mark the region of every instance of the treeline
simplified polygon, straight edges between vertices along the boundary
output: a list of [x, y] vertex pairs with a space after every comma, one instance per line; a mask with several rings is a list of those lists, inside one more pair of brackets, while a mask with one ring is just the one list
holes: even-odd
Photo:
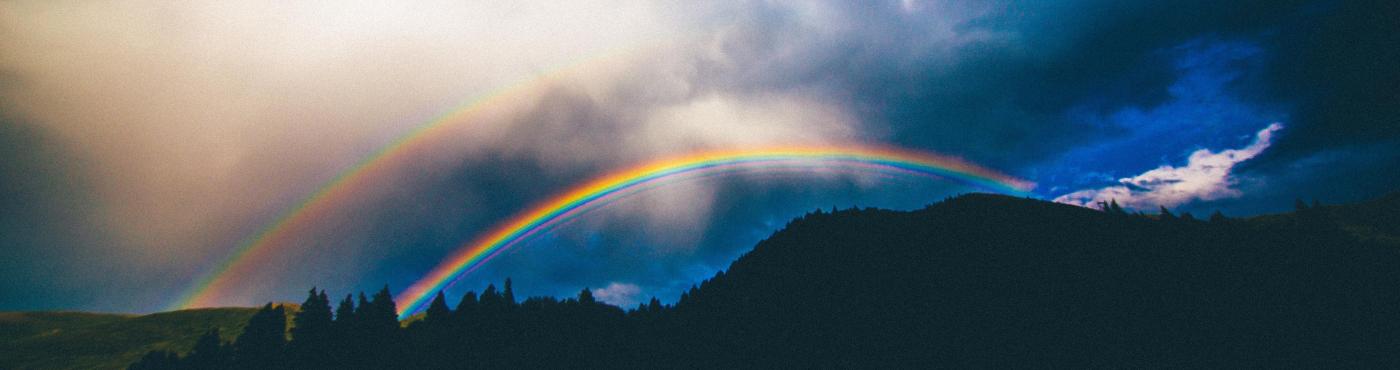
[[1215, 214], [1203, 221], [1184, 213], [1139, 214], [1107, 203], [1102, 211], [1004, 196], [972, 195], [954, 198], [911, 212], [864, 209], [813, 212], [793, 220], [715, 276], [688, 290], [673, 307], [654, 300], [628, 311], [596, 301], [586, 288], [576, 298], [515, 298], [509, 280], [499, 292], [493, 285], [450, 306], [439, 293], [421, 319], [401, 327], [388, 288], [371, 297], [344, 298], [333, 311], [325, 292], [313, 289], [287, 332], [280, 308], [268, 304], [233, 343], [222, 343], [212, 331], [187, 355], [153, 352], [132, 369], [515, 368], [1142, 367], [1400, 367], [1400, 223], [1400, 195], [1358, 206], [1299, 205], [1295, 213], [1240, 219]]
[[252, 317], [243, 332], [233, 342], [223, 343], [216, 328], [200, 338], [192, 351], [184, 355], [163, 351], [152, 351], [129, 368], [135, 370], [178, 369], [334, 369], [519, 368], [583, 368], [614, 367], [625, 358], [635, 360], [642, 343], [633, 342], [632, 330], [668, 308], [655, 299], [630, 311], [597, 301], [587, 288], [575, 298], [532, 297], [518, 302], [508, 278], [501, 291], [491, 284], [480, 295], [470, 291], [451, 309], [440, 291], [421, 317], [402, 325], [396, 318], [396, 305], [387, 287], [367, 299], [362, 292], [357, 299], [349, 294], [332, 309], [327, 293], [313, 288], [293, 317], [289, 331], [282, 306], [266, 305]]

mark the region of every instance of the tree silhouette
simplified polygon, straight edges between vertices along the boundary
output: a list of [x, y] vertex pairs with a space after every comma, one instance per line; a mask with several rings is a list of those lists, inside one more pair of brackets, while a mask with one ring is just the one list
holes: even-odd
[[292, 340], [291, 345], [295, 346], [299, 343], [317, 343], [326, 341], [331, 335], [333, 320], [329, 301], [324, 291], [319, 293], [313, 288], [293, 319], [294, 324], [291, 330]]
[[1125, 215], [1127, 214], [1126, 210], [1119, 205], [1116, 201], [1116, 199], [1111, 201], [1109, 206], [1111, 213], [1119, 215]]
[[587, 287], [579, 293], [578, 298], [578, 302], [582, 304], [592, 304], [596, 303], [595, 299], [591, 291]]
[[234, 344], [235, 361], [238, 366], [249, 368], [262, 368], [271, 367], [285, 345], [286, 335], [286, 320], [284, 308], [280, 305], [274, 307], [271, 302], [254, 314]]
[[1327, 367], [1388, 368], [1400, 362], [1400, 323], [1400, 294], [1391, 283], [1400, 279], [1400, 246], [1391, 238], [1400, 231], [1390, 221], [1400, 212], [1400, 196], [1378, 205], [1311, 207], [1309, 211], [1229, 220], [1217, 210], [1208, 223], [1188, 222], [1161, 207], [1160, 219], [1180, 222], [1152, 222], [1153, 216], [1106, 212], [1019, 198], [969, 194], [908, 212], [858, 209], [811, 212], [792, 221], [714, 276], [683, 291], [674, 306], [654, 297], [629, 312], [599, 301], [588, 287], [570, 298], [529, 297], [516, 304], [511, 282], [464, 294], [455, 309], [446, 304], [446, 293], [439, 290], [421, 318], [401, 329], [387, 286], [369, 298], [346, 295], [331, 319], [326, 292], [312, 289], [293, 321], [292, 341], [285, 346], [285, 313], [268, 303], [255, 313], [232, 346], [221, 345], [217, 331], [207, 332], [185, 358], [166, 351], [149, 351], [132, 369], [501, 368], [683, 368], [1180, 367]]
[[336, 308], [334, 322], [335, 326], [348, 329], [351, 322], [354, 321], [355, 307], [352, 295], [347, 294], [345, 298], [340, 302]]
[[335, 334], [334, 324], [328, 297], [324, 291], [319, 293], [313, 287], [293, 319], [293, 326], [291, 330], [292, 339], [288, 344], [288, 357], [294, 368], [308, 368], [325, 363], [333, 345], [332, 339]]
[[452, 314], [451, 309], [447, 306], [445, 297], [442, 291], [439, 291], [426, 311], [425, 322], [430, 323], [437, 323], [448, 322]]
[[219, 367], [228, 361], [229, 356], [221, 339], [218, 328], [212, 328], [199, 338], [190, 353], [182, 361], [182, 366], [187, 368], [200, 369]]

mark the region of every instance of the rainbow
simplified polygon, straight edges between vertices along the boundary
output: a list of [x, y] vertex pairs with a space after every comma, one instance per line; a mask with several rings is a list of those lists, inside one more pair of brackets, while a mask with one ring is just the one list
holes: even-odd
[[428, 138], [449, 136], [454, 123], [465, 123], [497, 102], [508, 101], [565, 76], [572, 75], [589, 66], [599, 65], [606, 61], [617, 60], [640, 48], [628, 48], [609, 51], [579, 62], [550, 69], [463, 103], [436, 116], [345, 170], [302, 201], [284, 210], [272, 223], [242, 241], [215, 266], [199, 277], [167, 307], [171, 310], [209, 306], [234, 284], [234, 277], [250, 274], [252, 262], [264, 258], [278, 246], [287, 244], [297, 232], [305, 229], [362, 190], [371, 187], [372, 179], [401, 162], [430, 147]]
[[709, 151], [649, 162], [606, 175], [572, 188], [525, 211], [498, 225], [489, 232], [464, 245], [401, 294], [395, 301], [407, 303], [400, 306], [400, 320], [421, 310], [436, 292], [447, 288], [463, 275], [468, 274], [516, 244], [590, 209], [610, 203], [620, 197], [687, 177], [749, 169], [797, 169], [820, 170], [825, 168], [842, 167], [929, 175], [956, 180], [981, 188], [1006, 193], [1024, 194], [1034, 187], [1033, 183], [1007, 176], [955, 158], [928, 153], [886, 148], [851, 146], [792, 146], [734, 150]]

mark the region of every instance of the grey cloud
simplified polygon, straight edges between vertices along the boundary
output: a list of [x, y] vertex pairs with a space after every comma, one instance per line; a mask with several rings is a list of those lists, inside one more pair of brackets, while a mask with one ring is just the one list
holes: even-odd
[[[695, 149], [766, 143], [885, 143], [949, 153], [1020, 175], [1092, 141], [1131, 134], [1085, 119], [1130, 107], [1149, 110], [1173, 99], [1167, 89], [1178, 77], [1165, 50], [1205, 36], [1256, 41], [1268, 52], [1265, 73], [1230, 84], [1230, 92], [1252, 102], [1298, 107], [1285, 138], [1230, 173], [1271, 179], [1324, 152], [1394, 161], [1393, 157], [1336, 148], [1393, 138], [1394, 67], [1392, 22], [1395, 4], [1255, 1], [1134, 4], [1115, 1], [1049, 2], [800, 2], [744, 1], [719, 3], [573, 2], [510, 3], [309, 1], [288, 3], [11, 1], [0, 7], [0, 105], [64, 146], [62, 155], [11, 156], [6, 163], [55, 169], [50, 179], [84, 179], [71, 189], [81, 202], [44, 193], [26, 198], [45, 206], [5, 209], [6, 217], [82, 207], [91, 214], [47, 218], [72, 225], [79, 238], [47, 240], [57, 251], [25, 250], [32, 256], [112, 251], [140, 264], [111, 268], [130, 292], [159, 274], [190, 275], [358, 161], [448, 108], [601, 55], [620, 55], [548, 78], [480, 110], [466, 123], [454, 125], [414, 158], [382, 173], [376, 183], [305, 231], [261, 279], [293, 286], [251, 287], [236, 299], [293, 298], [311, 283], [336, 290], [406, 284], [453, 248], [504, 217], [575, 182], [624, 165]], [[741, 177], [733, 182], [701, 183], [650, 193], [588, 220], [591, 232], [559, 236], [561, 245], [614, 242], [669, 253], [648, 272], [605, 278], [645, 259], [625, 256], [602, 267], [503, 256], [516, 265], [485, 269], [483, 275], [519, 273], [524, 265], [556, 268], [555, 277], [517, 277], [517, 287], [539, 282], [541, 293], [573, 294], [580, 283], [627, 281], [646, 289], [676, 289], [722, 265], [761, 233], [823, 198], [905, 208], [965, 188], [925, 184], [896, 195], [851, 195], [860, 178], [840, 178], [808, 188]], [[110, 299], [112, 307], [149, 307], [136, 299], [93, 290], [85, 295]], [[315, 267], [295, 266], [298, 260], [319, 260]], [[1379, 186], [1342, 187], [1365, 193]], [[1317, 184], [1297, 179], [1299, 190]]]

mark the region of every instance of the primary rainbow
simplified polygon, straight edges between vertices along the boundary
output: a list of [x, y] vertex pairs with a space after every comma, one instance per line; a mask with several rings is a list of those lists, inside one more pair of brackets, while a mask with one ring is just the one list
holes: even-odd
[[993, 191], [1021, 194], [1030, 190], [1035, 184], [998, 173], [955, 158], [926, 153], [895, 149], [857, 146], [788, 146], [733, 150], [709, 151], [654, 161], [612, 173], [574, 187], [515, 216], [462, 247], [402, 293], [395, 301], [403, 302], [399, 315], [401, 319], [421, 310], [436, 292], [447, 288], [461, 276], [473, 271], [513, 245], [572, 216], [630, 193], [683, 176], [748, 168], [806, 168], [815, 170], [830, 167], [854, 167], [885, 171], [908, 172], [948, 178]]
[[287, 242], [300, 230], [310, 226], [312, 222], [334, 209], [335, 205], [353, 197], [361, 189], [370, 187], [372, 174], [381, 173], [402, 159], [411, 157], [414, 152], [426, 149], [428, 138], [445, 135], [453, 125], [468, 122], [470, 117], [495, 103], [523, 94], [585, 67], [616, 59], [638, 49], [629, 48], [609, 51], [585, 60], [551, 69], [459, 105], [422, 124], [344, 171], [301, 202], [283, 211], [274, 222], [242, 241], [217, 265], [198, 278], [167, 307], [172, 310], [208, 306], [234, 282], [234, 278], [250, 274], [251, 261], [256, 261]]

